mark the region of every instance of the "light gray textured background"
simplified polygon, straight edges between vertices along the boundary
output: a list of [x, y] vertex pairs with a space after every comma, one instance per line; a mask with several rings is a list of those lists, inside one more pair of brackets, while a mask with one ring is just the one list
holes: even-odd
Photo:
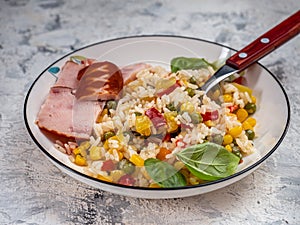
[[23, 106], [25, 95], [35, 78], [52, 62], [73, 50], [95, 42], [123, 36], [147, 34], [170, 34], [196, 37], [222, 43], [239, 49], [262, 33], [300, 8], [300, 1], [294, 0], [253, 0], [245, 1], [235, 0], [231, 1], [219, 0], [206, 1], [194, 0], [121, 1], [47, 0], [40, 1], [20, 0], [0, 0], [0, 143], [1, 152], [0, 161], [0, 224], [52, 224], [176, 224], [243, 224], [270, 224], [274, 225], [289, 224], [300, 224], [300, 168], [299, 164], [300, 158], [299, 136], [300, 122], [300, 37], [296, 38], [261, 61], [266, 67], [272, 71], [281, 82], [286, 90], [290, 100], [292, 113], [290, 128], [283, 142], [274, 154], [255, 172], [239, 182], [222, 189], [207, 194], [181, 199], [159, 200], [148, 200], [123, 197], [98, 190], [81, 183], [62, 173], [45, 158], [30, 138], [25, 128], [23, 118]]

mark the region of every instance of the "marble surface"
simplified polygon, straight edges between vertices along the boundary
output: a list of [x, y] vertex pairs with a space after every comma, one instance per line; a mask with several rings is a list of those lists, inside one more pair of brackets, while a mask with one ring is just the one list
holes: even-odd
[[197, 0], [117, 1], [78, 0], [74, 1], [60, 0], [0, 0], [0, 9], [0, 146], [1, 150], [0, 165], [0, 224], [50, 224], [194, 224], [270, 224], [274, 225], [289, 224], [300, 224], [300, 147], [299, 143], [300, 111], [300, 37], [296, 38], [261, 61], [266, 67], [272, 71], [281, 82], [289, 97], [292, 111], [290, 127], [285, 139], [272, 156], [256, 171], [242, 180], [225, 188], [209, 193], [193, 197], [164, 200], [148, 200], [125, 197], [98, 190], [77, 181], [61, 172], [45, 158], [30, 138], [24, 125], [23, 116], [23, 104], [26, 93], [34, 80], [50, 63], [73, 50], [95, 42], [123, 36], [147, 34], [170, 34], [196, 37], [222, 43], [237, 49], [242, 47], [262, 33], [300, 8], [300, 1], [265, 0], [233, 1], [220, 0], [204, 1]]

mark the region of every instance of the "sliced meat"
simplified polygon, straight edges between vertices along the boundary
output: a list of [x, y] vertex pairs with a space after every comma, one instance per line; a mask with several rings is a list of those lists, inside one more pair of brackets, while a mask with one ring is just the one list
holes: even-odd
[[58, 79], [54, 86], [55, 87], [63, 87], [72, 89], [76, 89], [78, 87], [79, 81], [77, 78], [78, 75], [80, 71], [91, 64], [94, 60], [92, 59], [88, 59], [79, 64], [72, 61], [67, 61], [64, 66], [63, 66], [61, 71], [58, 75]]
[[84, 74], [82, 75], [77, 89], [75, 95], [78, 100], [107, 100], [114, 99], [118, 98], [120, 93], [123, 88], [123, 79], [122, 74], [119, 68], [114, 64], [110, 62], [104, 61], [106, 62], [96, 62], [92, 64], [87, 68], [85, 70]]
[[148, 64], [144, 63], [138, 63], [130, 65], [123, 67], [122, 67], [121, 71], [122, 73], [124, 85], [126, 85], [131, 82], [135, 80], [136, 78], [137, 72], [138, 72], [143, 69], [149, 68], [152, 67]]
[[83, 102], [76, 100], [75, 96], [71, 93], [71, 89], [66, 88], [52, 87], [47, 97], [38, 114], [36, 122], [40, 129], [44, 129], [52, 133], [66, 137], [70, 138], [81, 139], [88, 139], [91, 135], [93, 124], [98, 115], [102, 110], [105, 104], [104, 102], [97, 102], [87, 101]]

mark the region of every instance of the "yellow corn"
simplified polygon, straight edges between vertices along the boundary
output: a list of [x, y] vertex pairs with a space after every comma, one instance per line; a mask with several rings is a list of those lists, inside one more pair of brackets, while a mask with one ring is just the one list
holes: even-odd
[[133, 163], [134, 165], [139, 166], [144, 166], [144, 161], [139, 155], [135, 154], [134, 154], [130, 157], [129, 161]]
[[250, 117], [246, 119], [245, 122], [248, 122], [253, 128], [256, 124], [256, 119], [252, 117]]
[[75, 154], [75, 158], [74, 163], [79, 166], [86, 166], [87, 165], [87, 161], [86, 160], [81, 154], [77, 154], [76, 156]]
[[111, 177], [98, 174], [97, 177], [98, 179], [108, 182], [113, 182], [113, 179]]
[[152, 183], [148, 186], [151, 188], [160, 188], [160, 186], [156, 183]]
[[208, 120], [204, 122], [205, 125], [209, 127], [211, 127], [215, 126], [215, 124], [212, 120]]
[[249, 130], [247, 129], [253, 130], [253, 128], [249, 122], [245, 121], [242, 123], [243, 130]]
[[241, 122], [242, 122], [248, 117], [248, 113], [245, 109], [239, 108], [241, 109], [238, 109], [237, 113], [236, 111], [237, 119]]
[[243, 130], [241, 126], [238, 126], [234, 127], [229, 130], [229, 134], [234, 138], [238, 137], [242, 132], [242, 130]]
[[167, 131], [170, 133], [174, 132], [178, 130], [178, 125], [175, 119], [176, 115], [177, 117], [177, 112], [175, 112], [171, 111], [173, 112], [168, 112], [164, 113], [164, 117], [165, 117], [167, 123], [168, 129]]
[[[122, 160], [124, 156], [123, 157], [123, 153], [116, 149], [109, 149], [108, 152], [109, 153], [114, 156], [116, 161], [118, 161]], [[115, 154], [117, 154], [118, 158], [115, 157]]]
[[137, 132], [144, 136], [150, 136], [151, 132], [151, 124], [152, 124], [150, 119], [146, 116], [145, 115], [141, 115], [136, 117], [135, 126]]
[[80, 148], [84, 149], [82, 150], [87, 150], [90, 146], [90, 142], [89, 141], [85, 141], [81, 143], [79, 147]]
[[256, 97], [252, 95], [251, 98], [252, 103], [254, 103], [255, 105], [256, 101]]
[[189, 179], [189, 183], [192, 185], [196, 185], [200, 183], [200, 179], [194, 176], [191, 176]]
[[110, 172], [110, 176], [114, 183], [115, 182], [116, 182], [126, 173], [122, 170], [114, 170]]
[[228, 143], [225, 147], [226, 150], [230, 152], [232, 152], [232, 148]]
[[229, 94], [224, 94], [223, 97], [223, 101], [226, 102], [232, 102], [233, 99], [231, 95]]
[[230, 134], [226, 134], [223, 138], [223, 145], [225, 146], [231, 144], [233, 140], [233, 138]]

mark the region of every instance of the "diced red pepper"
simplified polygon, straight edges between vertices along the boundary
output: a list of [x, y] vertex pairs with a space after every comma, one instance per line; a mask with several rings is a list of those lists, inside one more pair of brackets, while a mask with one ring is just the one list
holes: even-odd
[[181, 87], [181, 86], [180, 84], [176, 82], [175, 84], [164, 90], [156, 94], [160, 97], [164, 96], [162, 95], [167, 95], [174, 91], [177, 87]]
[[124, 185], [129, 186], [133, 186], [135, 182], [135, 180], [131, 175], [127, 174], [123, 175], [119, 180], [118, 183]]
[[201, 114], [202, 117], [204, 122], [210, 120], [212, 120], [213, 121], [218, 119], [219, 118], [219, 114], [218, 110], [213, 110], [215, 111], [208, 111], [204, 114]]
[[116, 167], [116, 166], [112, 160], [108, 160], [104, 162], [103, 163], [101, 169], [102, 171], [106, 171], [109, 172], [115, 169]]
[[146, 117], [147, 115], [155, 127], [156, 128], [158, 128], [166, 125], [166, 121], [162, 114], [155, 108], [154, 107], [149, 109], [145, 112]]
[[228, 107], [230, 111], [230, 113], [232, 113], [238, 109], [239, 108], [238, 105], [232, 105], [234, 106], [230, 106]]

